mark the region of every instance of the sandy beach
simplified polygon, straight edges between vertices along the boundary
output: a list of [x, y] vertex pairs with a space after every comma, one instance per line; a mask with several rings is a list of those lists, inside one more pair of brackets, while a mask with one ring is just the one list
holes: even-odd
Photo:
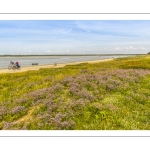
[[67, 65], [74, 65], [82, 63], [97, 63], [101, 62], [110, 61], [114, 59], [104, 59], [102, 60], [96, 60], [92, 61], [78, 62], [74, 62], [61, 64], [53, 65], [41, 65], [37, 66], [39, 65], [36, 66], [22, 67], [19, 69], [14, 70], [10, 69], [12, 70], [4, 69], [0, 69], [0, 73], [2, 74], [3, 73], [16, 73], [23, 72], [31, 70], [39, 70], [41, 68], [58, 68], [63, 67]]

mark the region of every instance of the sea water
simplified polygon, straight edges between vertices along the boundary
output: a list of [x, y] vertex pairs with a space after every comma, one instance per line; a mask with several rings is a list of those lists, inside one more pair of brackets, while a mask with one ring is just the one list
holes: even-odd
[[10, 62], [11, 61], [15, 63], [15, 62], [19, 62], [20, 66], [23, 67], [28, 66], [32, 66], [32, 63], [38, 63], [38, 65], [47, 65], [56, 63], [58, 64], [74, 62], [84, 62], [88, 61], [99, 60], [113, 58], [125, 57], [125, 55], [103, 55], [101, 56], [20, 56], [14, 57], [12, 56], [0, 57], [0, 69], [7, 68], [8, 68], [8, 66]]

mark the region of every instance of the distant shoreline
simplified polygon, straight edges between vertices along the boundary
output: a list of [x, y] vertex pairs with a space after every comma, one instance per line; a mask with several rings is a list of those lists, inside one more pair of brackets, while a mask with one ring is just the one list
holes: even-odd
[[120, 55], [124, 56], [125, 55], [147, 55], [145, 54], [60, 54], [58, 55], [54, 54], [52, 55], [0, 55], [0, 57], [31, 57], [36, 56], [34, 57], [43, 56], [111, 56], [118, 55], [116, 56]]
[[114, 58], [108, 58], [110, 59], [105, 59], [99, 60], [89, 61], [77, 62], [65, 63], [54, 65], [55, 64], [47, 65], [39, 65], [35, 66], [21, 67], [21, 69], [17, 70], [12, 70], [4, 69], [0, 69], [0, 74], [5, 73], [15, 73], [24, 72], [32, 70], [38, 70], [42, 68], [58, 68], [65, 67], [67, 65], [75, 65], [83, 63], [92, 63], [90, 64], [95, 63], [110, 61], [114, 60]]

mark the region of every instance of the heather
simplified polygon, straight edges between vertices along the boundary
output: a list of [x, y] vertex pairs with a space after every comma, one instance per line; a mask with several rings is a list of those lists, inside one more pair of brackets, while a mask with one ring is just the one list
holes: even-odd
[[12, 129], [27, 130], [146, 130], [150, 129], [150, 84], [150, 56], [135, 56], [133, 57], [121, 58], [115, 59], [112, 61], [92, 64], [84, 63], [77, 65], [69, 65], [62, 68], [53, 68], [41, 69], [38, 71], [30, 71], [22, 73], [6, 74], [0, 74], [0, 128], [4, 130]]

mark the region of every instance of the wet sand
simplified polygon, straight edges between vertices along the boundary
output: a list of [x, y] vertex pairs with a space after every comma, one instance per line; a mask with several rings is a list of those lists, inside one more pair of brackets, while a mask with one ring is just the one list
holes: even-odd
[[14, 70], [10, 69], [12, 70], [4, 69], [0, 69], [0, 73], [2, 74], [3, 73], [16, 73], [23, 72], [31, 70], [39, 70], [41, 68], [58, 68], [63, 67], [67, 65], [75, 65], [83, 63], [97, 63], [101, 62], [110, 61], [114, 59], [104, 59], [102, 60], [96, 60], [92, 61], [78, 62], [74, 62], [61, 64], [53, 65], [55, 64], [51, 65], [42, 65], [32, 66], [26, 67], [22, 67], [19, 69]]

